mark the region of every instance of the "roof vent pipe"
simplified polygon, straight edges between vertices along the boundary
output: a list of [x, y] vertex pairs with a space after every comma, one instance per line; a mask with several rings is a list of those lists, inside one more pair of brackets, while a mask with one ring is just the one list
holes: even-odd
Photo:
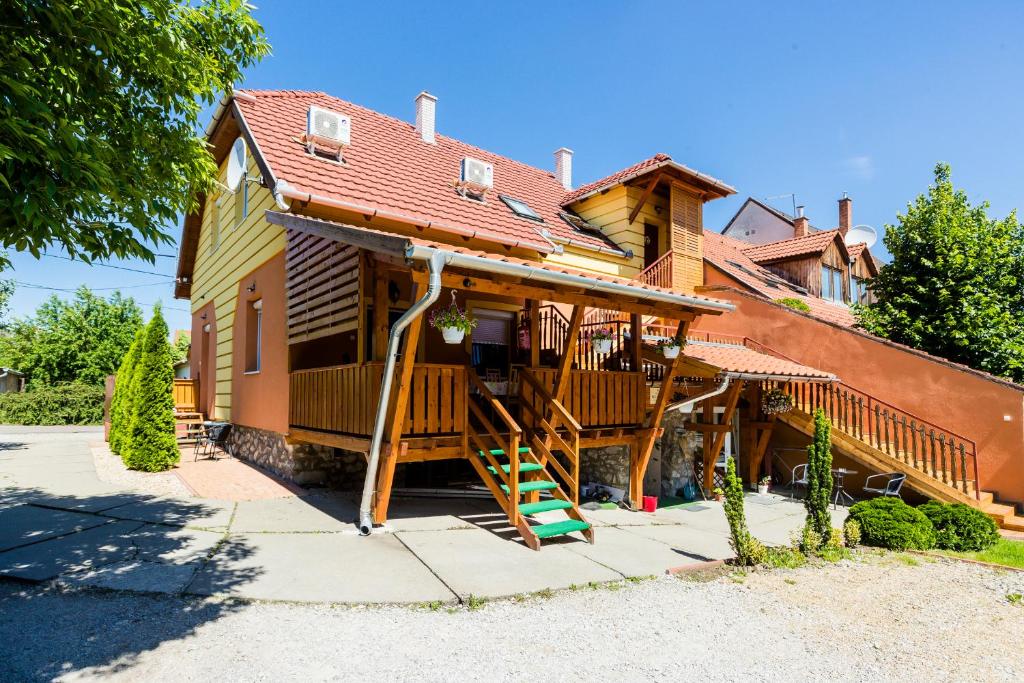
[[572, 190], [572, 159], [574, 152], [567, 148], [563, 147], [555, 151], [554, 155], [555, 159], [555, 175], [557, 179], [566, 190]]
[[424, 90], [415, 98], [416, 110], [416, 120], [415, 127], [420, 136], [421, 140], [429, 144], [436, 144], [435, 137], [436, 106], [437, 98]]

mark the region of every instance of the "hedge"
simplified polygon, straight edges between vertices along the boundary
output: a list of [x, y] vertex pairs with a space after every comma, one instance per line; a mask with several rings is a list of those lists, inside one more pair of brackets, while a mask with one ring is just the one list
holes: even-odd
[[960, 552], [982, 551], [992, 546], [999, 540], [998, 526], [986, 513], [961, 503], [947, 505], [933, 500], [916, 508], [927, 516], [935, 529], [936, 537], [935, 547]]
[[899, 498], [881, 497], [859, 502], [850, 507], [849, 518], [857, 521], [861, 528], [862, 542], [869, 545], [901, 551], [909, 549], [926, 550], [932, 548], [935, 543], [935, 533], [932, 523], [924, 513], [908, 505]]
[[105, 388], [77, 383], [67, 383], [50, 386], [38, 387], [29, 391], [20, 393], [0, 393], [0, 423], [26, 425], [93, 425], [102, 424]]

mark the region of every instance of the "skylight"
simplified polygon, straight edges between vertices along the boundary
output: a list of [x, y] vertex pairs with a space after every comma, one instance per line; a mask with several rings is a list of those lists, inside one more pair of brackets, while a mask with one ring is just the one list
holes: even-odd
[[518, 216], [539, 222], [543, 222], [542, 217], [533, 210], [526, 202], [504, 195], [499, 195], [500, 199]]
[[602, 231], [596, 226], [588, 222], [581, 217], [575, 214], [562, 211], [559, 213], [560, 217], [573, 228], [577, 232], [599, 236], [603, 236]]

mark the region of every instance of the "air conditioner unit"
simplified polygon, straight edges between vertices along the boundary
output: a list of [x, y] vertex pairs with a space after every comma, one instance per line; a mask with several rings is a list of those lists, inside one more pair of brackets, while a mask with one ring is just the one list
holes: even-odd
[[314, 106], [310, 106], [307, 115], [307, 122], [306, 139], [307, 145], [312, 145], [333, 150], [339, 150], [342, 146], [350, 145], [350, 131], [351, 127], [350, 118], [343, 114]]
[[464, 157], [461, 162], [460, 177], [460, 183], [464, 188], [477, 193], [481, 193], [493, 186], [493, 166], [489, 163], [468, 157]]

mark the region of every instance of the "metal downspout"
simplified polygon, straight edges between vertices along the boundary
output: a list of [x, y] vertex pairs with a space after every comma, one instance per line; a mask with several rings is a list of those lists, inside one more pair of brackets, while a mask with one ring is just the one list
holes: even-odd
[[371, 511], [384, 429], [396, 362], [402, 333], [414, 319], [420, 315], [439, 298], [441, 290], [441, 273], [444, 267], [444, 253], [436, 251], [429, 255], [428, 261], [429, 281], [426, 294], [418, 300], [395, 322], [390, 332], [381, 389], [371, 440], [366, 477], [364, 483], [359, 513], [359, 527], [361, 535], [368, 535], [372, 532], [373, 522]]
[[666, 411], [676, 410], [683, 411], [699, 402], [719, 395], [725, 392], [728, 388], [731, 382], [731, 377], [726, 375], [720, 385], [711, 391], [692, 397], [666, 407]]

